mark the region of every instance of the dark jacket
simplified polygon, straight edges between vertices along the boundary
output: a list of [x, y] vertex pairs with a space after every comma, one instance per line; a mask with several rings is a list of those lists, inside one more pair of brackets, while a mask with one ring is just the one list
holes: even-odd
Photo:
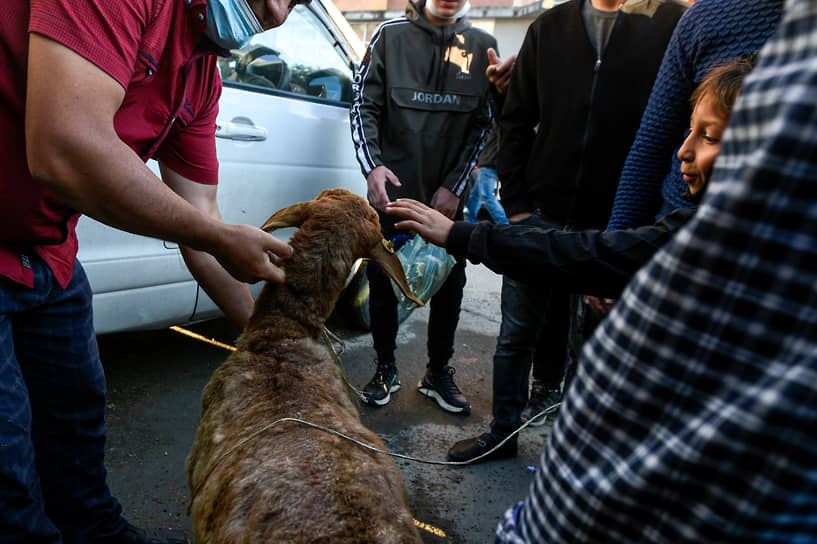
[[490, 84], [485, 74], [488, 63], [487, 48], [498, 48], [495, 38], [474, 26], [464, 17], [449, 25], [435, 25], [426, 18], [423, 3], [408, 2], [406, 16], [383, 23], [374, 35], [354, 80], [355, 95], [350, 114], [353, 140], [362, 172], [367, 176], [376, 166], [383, 165], [392, 170], [401, 181], [402, 187], [386, 186], [390, 198], [409, 197], [428, 203], [437, 189], [444, 186], [460, 197], [466, 188], [469, 174], [475, 165], [481, 142], [491, 123]]
[[697, 208], [681, 208], [672, 211], [653, 225], [626, 230], [606, 231], [597, 230], [567, 231], [556, 228], [544, 228], [520, 224], [496, 225], [486, 222], [475, 223], [455, 222], [446, 243], [447, 251], [453, 255], [466, 257], [475, 264], [483, 264], [492, 270], [520, 282], [535, 285], [553, 281], [573, 292], [603, 297], [617, 298], [636, 272], [694, 216]]
[[638, 126], [665, 49], [676, 23], [688, 5], [677, 0], [631, 0], [620, 11], [603, 55], [599, 58], [588, 37], [582, 15], [583, 0], [573, 0], [545, 12], [531, 24], [521, 47], [508, 90], [500, 122], [502, 130], [497, 170], [502, 181], [501, 198], [508, 215], [540, 209], [549, 220], [575, 228], [601, 228], [606, 224], [615, 194], [617, 180]]

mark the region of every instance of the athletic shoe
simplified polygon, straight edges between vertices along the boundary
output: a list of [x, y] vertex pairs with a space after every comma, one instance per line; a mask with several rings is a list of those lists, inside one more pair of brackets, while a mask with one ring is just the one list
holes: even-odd
[[471, 408], [470, 404], [454, 382], [453, 377], [455, 373], [454, 369], [446, 365], [441, 369], [439, 373], [434, 373], [429, 369], [420, 383], [418, 389], [420, 393], [435, 400], [441, 408], [449, 412], [466, 415], [470, 413]]
[[390, 400], [390, 394], [399, 390], [401, 386], [398, 376], [398, 372], [394, 362], [388, 363], [383, 363], [377, 362], [377, 367], [375, 375], [363, 389], [361, 396], [361, 401], [366, 404], [374, 406], [382, 406], [387, 404]]
[[541, 381], [534, 381], [531, 387], [530, 399], [521, 413], [520, 418], [522, 423], [531, 421], [529, 425], [535, 427], [543, 425], [550, 414], [554, 421], [562, 399], [562, 392], [557, 388], [547, 388]]

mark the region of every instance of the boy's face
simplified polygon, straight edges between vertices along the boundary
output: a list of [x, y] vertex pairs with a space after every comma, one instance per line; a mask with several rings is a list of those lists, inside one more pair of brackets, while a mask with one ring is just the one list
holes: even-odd
[[710, 94], [704, 94], [698, 101], [692, 114], [689, 133], [678, 152], [678, 158], [682, 161], [681, 170], [684, 180], [689, 186], [690, 194], [695, 194], [705, 186], [720, 148], [722, 134], [728, 121], [715, 106], [715, 102]]
[[426, 0], [431, 3], [432, 1], [438, 13], [444, 17], [451, 17], [458, 13], [465, 3], [466, 0]]

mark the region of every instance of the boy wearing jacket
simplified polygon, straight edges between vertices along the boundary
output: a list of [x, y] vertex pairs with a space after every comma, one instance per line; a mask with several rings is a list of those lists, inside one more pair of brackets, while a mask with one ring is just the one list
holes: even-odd
[[[461, 198], [492, 118], [491, 84], [485, 70], [494, 62], [487, 52], [489, 48], [496, 50], [496, 40], [485, 32], [472, 26], [465, 15], [469, 7], [467, 0], [409, 0], [405, 16], [384, 23], [374, 35], [354, 81], [355, 98], [350, 112], [353, 138], [358, 161], [367, 180], [369, 201], [379, 212], [384, 235], [388, 238], [395, 236], [394, 219], [383, 213], [387, 202], [402, 197], [417, 199], [451, 218], [463, 216]], [[453, 381], [454, 369], [449, 366], [465, 281], [465, 260], [459, 259], [441, 289], [431, 298], [428, 331], [428, 369], [419, 386], [420, 392], [437, 401], [441, 408], [454, 413], [469, 414], [470, 404]], [[370, 287], [371, 326], [377, 366], [375, 375], [363, 391], [363, 401], [374, 406], [385, 405], [400, 387], [396, 365], [397, 303], [388, 279], [379, 268], [369, 263], [367, 270]]]

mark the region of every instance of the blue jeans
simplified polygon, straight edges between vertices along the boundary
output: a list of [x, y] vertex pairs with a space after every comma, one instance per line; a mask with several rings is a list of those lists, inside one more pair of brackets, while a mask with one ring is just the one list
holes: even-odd
[[495, 224], [508, 224], [508, 219], [504, 210], [497, 200], [494, 193], [498, 177], [495, 169], [488, 167], [480, 167], [477, 171], [472, 189], [469, 195], [467, 203], [468, 212], [466, 220], [473, 223], [477, 221], [477, 216], [480, 209], [484, 206]]
[[37, 258], [32, 260], [34, 288], [24, 287], [0, 275], [0, 542], [90, 543], [118, 534], [126, 527], [120, 506], [107, 487], [104, 461], [106, 396], [104, 372], [99, 359], [93, 324], [90, 287], [82, 267], [75, 262], [72, 280], [65, 289], [60, 288], [47, 265]]
[[[558, 387], [564, 375], [570, 314], [568, 292], [559, 285], [526, 285], [504, 276], [501, 293], [501, 308], [502, 318], [493, 365], [493, 420], [491, 424], [492, 431], [504, 435], [516, 429], [520, 423], [520, 415], [528, 400], [530, 372], [535, 357], [538, 372], [535, 377], [543, 381], [547, 387]], [[533, 214], [515, 224], [549, 225], [540, 216]]]

